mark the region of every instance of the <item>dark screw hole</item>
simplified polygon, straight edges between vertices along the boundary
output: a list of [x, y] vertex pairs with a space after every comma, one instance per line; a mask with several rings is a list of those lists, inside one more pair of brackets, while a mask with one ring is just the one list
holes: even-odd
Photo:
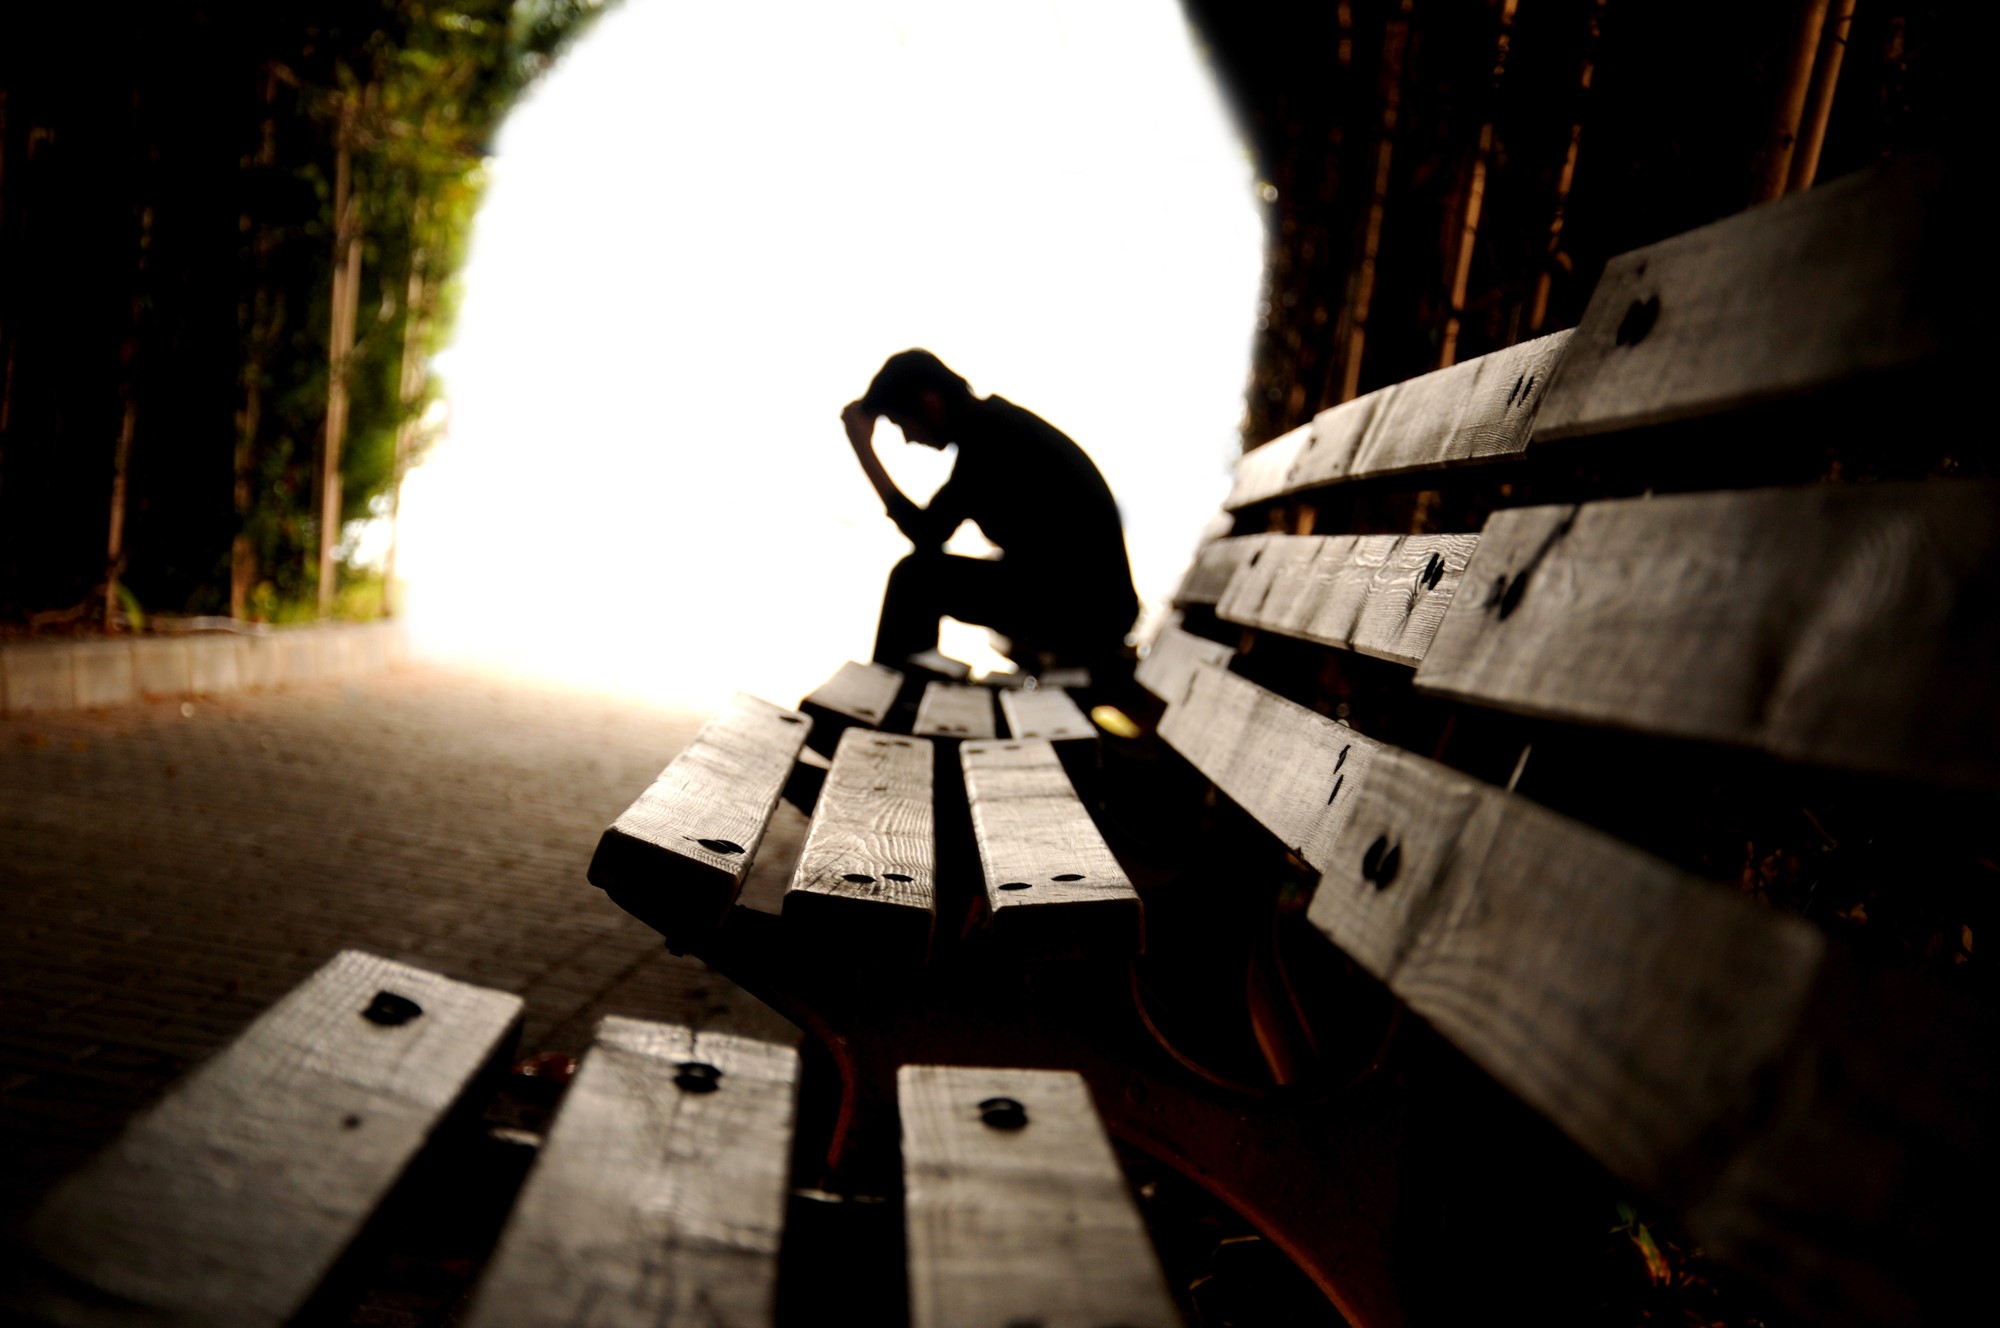
[[796, 725], [804, 722], [800, 717], [791, 715], [783, 715], [779, 717], [782, 722], [789, 724]]
[[857, 708], [855, 713], [861, 717], [866, 718], [875, 718], [876, 712], [870, 708]]
[[744, 853], [745, 849], [739, 844], [732, 841], [717, 839], [702, 838], [695, 841], [702, 847], [712, 852], [725, 855], [734, 855]]
[[1022, 736], [1026, 738], [1038, 738], [1042, 736], [1039, 731], [1027, 731]]
[[383, 990], [376, 993], [368, 1006], [361, 1012], [363, 1017], [379, 1026], [400, 1026], [422, 1015], [424, 1010], [418, 1003], [406, 997]]
[[912, 745], [908, 740], [894, 739], [892, 740], [879, 740], [877, 746], [885, 746], [907, 748]]
[[1020, 749], [1018, 744], [1007, 744], [1002, 747], [1002, 750], [1011, 751], [1016, 751]]
[[1006, 1130], [1019, 1130], [1029, 1122], [1024, 1106], [1015, 1099], [1005, 1097], [993, 1097], [978, 1103], [982, 1121], [991, 1128]]
[[1615, 334], [1615, 343], [1620, 346], [1635, 346], [1645, 339], [1657, 322], [1661, 309], [1659, 297], [1655, 295], [1643, 300], [1634, 300], [1628, 308]]
[[1380, 890], [1388, 888], [1393, 881], [1400, 867], [1400, 843], [1391, 843], [1386, 835], [1377, 836], [1365, 852], [1362, 867], [1362, 875]]
[[1062, 882], [1078, 881], [1084, 879], [1083, 874], [1069, 873], [1055, 875], [1051, 878], [1053, 881]]
[[344, 1117], [341, 1123], [343, 1128], [351, 1130], [359, 1127], [362, 1123], [362, 1119], [359, 1115], [349, 1114]]
[[1529, 572], [1525, 569], [1506, 581], [1501, 591], [1498, 608], [1498, 619], [1505, 620], [1517, 609], [1525, 594], [1525, 590]]
[[1331, 806], [1344, 783], [1344, 774], [1338, 776], [1327, 801], [1327, 805]]
[[915, 879], [910, 875], [898, 873], [883, 873], [883, 879], [897, 882], [906, 883], [911, 882]]
[[841, 879], [851, 883], [873, 883], [876, 878], [869, 875], [857, 873], [849, 873], [843, 875]]
[[1420, 581], [1426, 590], [1433, 589], [1440, 583], [1445, 569], [1444, 561], [1438, 553], [1432, 552], [1420, 575]]
[[690, 1061], [678, 1064], [674, 1082], [682, 1091], [690, 1093], [707, 1093], [717, 1091], [722, 1073], [717, 1067], [707, 1063]]
[[1008, 882], [999, 884], [998, 889], [1005, 891], [1016, 891], [1031, 889], [1031, 884], [1026, 882]]
[[1249, 558], [1247, 564], [1249, 566], [1255, 566], [1261, 558], [1263, 550], [1260, 549], [1253, 552]]

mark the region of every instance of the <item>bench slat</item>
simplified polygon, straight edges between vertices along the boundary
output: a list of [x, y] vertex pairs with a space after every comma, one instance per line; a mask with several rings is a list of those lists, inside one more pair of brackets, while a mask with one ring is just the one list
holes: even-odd
[[912, 731], [919, 736], [955, 740], [989, 739], [996, 735], [993, 695], [989, 688], [933, 681], [925, 687]]
[[1038, 738], [1057, 741], [1095, 738], [1095, 730], [1090, 722], [1062, 687], [1044, 686], [1033, 690], [1019, 689], [1000, 692], [999, 701], [1010, 735], [1019, 738]]
[[481, 1069], [506, 1055], [521, 1020], [521, 999], [357, 951], [344, 951], [258, 1018], [234, 1043], [179, 1082], [85, 1167], [58, 1187], [28, 1225], [25, 1242], [37, 1265], [10, 1293], [19, 1311], [39, 1321], [70, 1323], [168, 1322], [237, 1325], [284, 1324], [305, 1304]]
[[[898, 1071], [898, 1099], [902, 1122], [911, 1318], [916, 1328], [954, 1328], [971, 1324], [1037, 1324], [1044, 1328], [1177, 1328], [1181, 1321], [1082, 1077], [1063, 1071], [906, 1066]], [[1018, 1116], [994, 1100], [1018, 1104]]]
[[1529, 713], [1756, 747], [1787, 758], [1984, 787], [2000, 786], [2000, 717], [1991, 688], [2000, 666], [2000, 487], [1983, 481], [1939, 481], [1738, 492], [1507, 511], [1491, 519], [1465, 577], [1471, 592], [1456, 598], [1415, 678], [1419, 690]]
[[1513, 1092], [1555, 1122], [1614, 1172], [1657, 1193], [1716, 1170], [1732, 1139], [1731, 1114], [1748, 1103], [1755, 1077], [1781, 1060], [1805, 1007], [1825, 945], [1818, 931], [1804, 922], [1726, 892], [1606, 835], [1405, 752], [1384, 746], [1362, 776], [1352, 817], [1339, 836], [1308, 915], [1316, 926]]
[[1173, 624], [1161, 630], [1133, 673], [1137, 682], [1155, 696], [1171, 705], [1185, 698], [1194, 670], [1205, 664], [1226, 669], [1235, 652], [1232, 648], [1188, 633]]
[[719, 924], [742, 886], [811, 723], [803, 716], [746, 695], [740, 696], [709, 721], [689, 745], [600, 838], [587, 878], [680, 949]]
[[1596, 285], [1536, 428], [1539, 439], [1558, 439], [1688, 418], [1806, 392], [1858, 376], [1915, 364], [1941, 352], [1963, 292], [1948, 284], [1952, 265], [1938, 233], [1948, 212], [1945, 173], [1934, 159], [1914, 158], [1891, 163], [1776, 201], [1612, 259]]
[[1213, 605], [1218, 602], [1238, 568], [1252, 557], [1271, 538], [1268, 534], [1219, 538], [1200, 548], [1173, 599], [1176, 608]]
[[1479, 537], [1473, 535], [1272, 537], [1255, 559], [1241, 566], [1215, 609], [1224, 620], [1415, 666], [1423, 657], [1455, 593]]
[[891, 714], [904, 680], [901, 672], [880, 664], [847, 661], [827, 680], [801, 701], [798, 709], [814, 722], [808, 741], [822, 755], [831, 756], [843, 731], [848, 727], [882, 728]]
[[1332, 848], [1353, 809], [1355, 793], [1379, 745], [1349, 728], [1212, 665], [1194, 671], [1186, 699], [1171, 706], [1159, 729], [1162, 738], [1306, 862], [1323, 871], [1329, 865]]
[[[784, 1219], [799, 1063], [794, 1049], [738, 1036], [612, 1016], [604, 1020], [575, 1077], [481, 1285], [469, 1323], [473, 1328], [648, 1325], [768, 1324], [772, 1320], [779, 1244]], [[718, 1077], [682, 1066], [714, 1067]]]
[[935, 914], [936, 850], [933, 804], [934, 746], [926, 739], [852, 730], [842, 735], [783, 904], [788, 920], [835, 928], [843, 939], [829, 942], [835, 947], [860, 947], [859, 953], [924, 955], [928, 949]]
[[1231, 494], [1223, 506], [1231, 511], [1334, 483], [1454, 466], [1515, 459], [1525, 455], [1542, 402], [1572, 334], [1566, 330], [1513, 346], [1364, 395], [1321, 412], [1309, 426], [1283, 435], [1246, 455], [1237, 466]]
[[959, 751], [994, 930], [1019, 952], [1034, 956], [1131, 951], [1139, 945], [1140, 909], [1136, 891], [1111, 853], [1065, 773], [1054, 745], [1046, 740], [1024, 739], [1017, 741], [966, 743]]

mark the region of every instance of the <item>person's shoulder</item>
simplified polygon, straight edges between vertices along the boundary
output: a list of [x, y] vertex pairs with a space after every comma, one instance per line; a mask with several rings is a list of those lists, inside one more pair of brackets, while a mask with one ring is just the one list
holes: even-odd
[[1075, 441], [1040, 416], [997, 394], [991, 394], [978, 402], [983, 425], [991, 431], [1010, 434], [1022, 438], [1031, 438], [1075, 448]]

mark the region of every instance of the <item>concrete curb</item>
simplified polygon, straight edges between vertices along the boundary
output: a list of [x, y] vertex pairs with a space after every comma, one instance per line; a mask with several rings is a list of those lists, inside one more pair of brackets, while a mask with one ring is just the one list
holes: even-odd
[[337, 623], [236, 632], [0, 644], [0, 716], [124, 705], [142, 699], [180, 699], [278, 687], [289, 683], [364, 675], [407, 661], [409, 651], [406, 633], [399, 622]]

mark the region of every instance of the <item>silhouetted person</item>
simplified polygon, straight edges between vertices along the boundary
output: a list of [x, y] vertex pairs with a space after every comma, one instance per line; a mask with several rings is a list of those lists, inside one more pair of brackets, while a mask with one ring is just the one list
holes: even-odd
[[[936, 647], [940, 616], [988, 627], [1010, 638], [1009, 654], [1026, 668], [1060, 663], [1102, 667], [1117, 657], [1138, 610], [1118, 510], [1102, 475], [1075, 442], [1039, 417], [998, 396], [976, 397], [963, 379], [926, 350], [912, 349], [888, 358], [863, 396], [840, 414], [861, 466], [884, 501], [889, 516], [916, 547], [890, 573], [873, 653], [875, 661], [899, 668], [910, 655]], [[909, 441], [936, 448], [958, 445], [952, 476], [922, 509], [896, 488], [873, 450], [872, 435], [878, 417], [888, 417]], [[972, 520], [1004, 556], [994, 560], [946, 555], [940, 548], [964, 520]]]

